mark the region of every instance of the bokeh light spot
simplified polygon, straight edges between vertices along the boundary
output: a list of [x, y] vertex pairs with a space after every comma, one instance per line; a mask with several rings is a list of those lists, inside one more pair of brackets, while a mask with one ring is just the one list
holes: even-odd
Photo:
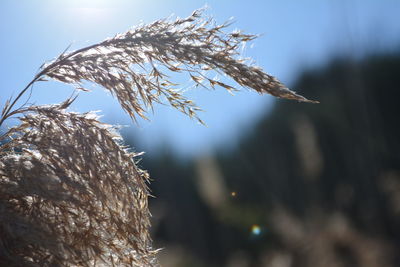
[[259, 225], [255, 224], [251, 226], [251, 233], [254, 235], [260, 235], [261, 233], [261, 229]]

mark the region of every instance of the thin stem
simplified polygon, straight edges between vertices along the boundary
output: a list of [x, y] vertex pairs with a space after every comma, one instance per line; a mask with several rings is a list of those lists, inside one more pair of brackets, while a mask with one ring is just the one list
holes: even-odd
[[22, 96], [33, 84], [35, 82], [39, 79], [40, 76], [35, 76], [35, 78], [23, 89], [9, 106], [5, 112], [3, 116], [0, 121], [0, 127], [4, 121], [9, 117], [8, 115], [12, 108]]
[[55, 67], [66, 59], [72, 57], [77, 54], [105, 44], [106, 44], [107, 41], [105, 41], [103, 42], [86, 47], [77, 50], [64, 57], [60, 60], [57, 60], [52, 63], [45, 68], [36, 75], [33, 80], [29, 82], [29, 83], [18, 95], [8, 107], [4, 113], [4, 114], [0, 121], [0, 128], [3, 123], [9, 116], [13, 114], [13, 112], [9, 113], [18, 101], [32, 85], [36, 82], [43, 76], [47, 74], [51, 69]]

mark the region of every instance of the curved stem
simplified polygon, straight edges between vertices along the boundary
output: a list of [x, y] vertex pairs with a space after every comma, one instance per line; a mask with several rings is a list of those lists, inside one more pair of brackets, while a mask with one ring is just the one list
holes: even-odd
[[39, 76], [37, 75], [18, 95], [10, 105], [9, 105], [0, 121], [0, 127], [4, 121], [9, 117], [9, 114], [11, 110], [13, 107], [22, 96], [30, 87], [33, 83], [37, 81], [41, 75]]
[[8, 107], [4, 113], [0, 120], [0, 127], [7, 118], [12, 114], [14, 113], [11, 112], [10, 114], [10, 112], [15, 105], [18, 101], [32, 85], [36, 82], [44, 75], [50, 70], [65, 60], [81, 52], [83, 52], [102, 45], [106, 44], [108, 40], [106, 40], [106, 41], [85, 47], [77, 50], [62, 58], [63, 59], [57, 58], [61, 60], [56, 60], [52, 63], [50, 64], [37, 74], [32, 81], [29, 82], [29, 83], [18, 95]]
[[[4, 113], [0, 120], [0, 127], [6, 119], [10, 117], [10, 116], [15, 113], [11, 112], [12, 109], [18, 101], [33, 84], [38, 81], [41, 77], [45, 75], [52, 69], [58, 65], [63, 63], [66, 59], [70, 58], [78, 54], [100, 46], [106, 46], [111, 42], [116, 41], [115, 39], [113, 40], [105, 40], [99, 43], [94, 44], [74, 51], [69, 54], [64, 56], [63, 52], [54, 62], [50, 64], [39, 72], [34, 78], [18, 95], [8, 107]], [[127, 41], [126, 40], [120, 40], [118, 41], [125, 42]], [[142, 39], [144, 38], [140, 38], [138, 39]]]

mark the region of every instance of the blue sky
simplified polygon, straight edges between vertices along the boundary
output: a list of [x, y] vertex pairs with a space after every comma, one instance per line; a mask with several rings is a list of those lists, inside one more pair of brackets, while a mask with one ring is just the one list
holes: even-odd
[[[369, 51], [391, 49], [400, 43], [400, 2], [396, 0], [332, 0], [276, 1], [264, 0], [254, 1], [216, 0], [212, 1], [112, 0], [62, 0], [41, 0], [35, 1], [1, 0], [0, 5], [0, 68], [2, 79], [0, 79], [0, 108], [11, 94], [15, 94], [29, 82], [42, 63], [55, 57], [72, 43], [71, 49], [76, 49], [92, 44], [129, 28], [142, 22], [146, 23], [174, 14], [181, 17], [187, 16], [195, 9], [208, 5], [207, 14], [213, 16], [217, 22], [221, 23], [233, 16], [235, 23], [231, 30], [238, 28], [250, 33], [263, 34], [245, 49], [245, 55], [254, 58], [257, 64], [290, 86], [300, 71], [326, 63], [333, 55], [346, 53], [351, 56], [360, 56]], [[93, 88], [92, 93], [82, 93], [72, 109], [77, 111], [100, 110], [104, 121], [128, 126], [122, 132], [135, 137], [138, 148], [155, 152], [157, 147], [168, 145], [177, 153], [182, 155], [204, 153], [209, 153], [216, 147], [234, 143], [250, 129], [256, 119], [272, 106], [275, 100], [269, 95], [261, 96], [255, 93], [244, 90], [233, 96], [221, 89], [214, 91], [195, 89], [188, 93], [205, 112], [200, 113], [200, 117], [207, 123], [208, 127], [202, 126], [169, 107], [157, 105], [150, 122], [140, 120], [139, 125], [132, 124], [127, 115], [120, 111], [117, 101], [112, 99], [100, 88]], [[56, 82], [36, 83], [31, 101], [38, 104], [59, 102], [71, 94], [72, 88]]]

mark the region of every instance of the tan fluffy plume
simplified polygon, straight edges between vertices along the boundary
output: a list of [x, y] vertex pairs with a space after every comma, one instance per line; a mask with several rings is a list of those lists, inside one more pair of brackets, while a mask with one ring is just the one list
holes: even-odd
[[85, 82], [92, 82], [110, 91], [118, 100], [125, 111], [134, 119], [138, 115], [145, 118], [145, 112], [155, 102], [168, 103], [191, 117], [197, 118], [197, 106], [181, 94], [178, 85], [169, 80], [167, 73], [183, 73], [193, 80], [194, 84], [208, 88], [220, 85], [228, 90], [237, 89], [209, 76], [214, 72], [225, 74], [230, 77], [240, 86], [276, 96], [306, 102], [313, 102], [289, 90], [275, 78], [240, 58], [239, 46], [257, 37], [236, 31], [231, 33], [224, 32], [230, 23], [217, 25], [210, 19], [202, 16], [202, 12], [198, 10], [189, 17], [172, 21], [160, 20], [148, 25], [140, 26], [99, 43], [71, 52], [64, 52], [53, 61], [43, 66], [31, 82], [15, 98], [5, 102], [0, 119], [0, 127], [8, 118], [18, 116], [20, 124], [7, 130], [0, 138], [0, 266], [158, 266], [148, 231], [149, 223], [147, 173], [136, 166], [135, 155], [122, 145], [120, 136], [113, 127], [100, 122], [94, 113], [78, 114], [66, 110], [74, 99], [69, 99], [59, 105], [39, 106], [29, 106], [13, 109], [15, 105], [34, 83], [51, 79], [71, 84], [83, 91]]

